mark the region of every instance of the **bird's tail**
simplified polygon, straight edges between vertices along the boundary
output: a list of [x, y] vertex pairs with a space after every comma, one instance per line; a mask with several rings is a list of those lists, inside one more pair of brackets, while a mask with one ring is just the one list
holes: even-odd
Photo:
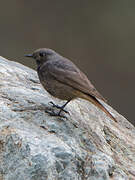
[[117, 122], [116, 118], [114, 118], [108, 110], [98, 101], [95, 97], [90, 95], [86, 95], [83, 93], [81, 98], [85, 99], [89, 101], [94, 104], [94, 105], [98, 107], [107, 114], [110, 118], [116, 122]]

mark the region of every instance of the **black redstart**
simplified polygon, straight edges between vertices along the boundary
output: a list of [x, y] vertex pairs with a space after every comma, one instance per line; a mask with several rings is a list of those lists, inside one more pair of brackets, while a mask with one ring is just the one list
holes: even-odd
[[61, 116], [61, 111], [65, 111], [64, 108], [70, 101], [76, 98], [82, 98], [89, 101], [106, 113], [110, 118], [117, 122], [117, 121], [109, 112], [99, 101], [98, 99], [105, 101], [105, 100], [95, 88], [88, 79], [86, 75], [82, 72], [80, 70], [73, 62], [57, 53], [53, 50], [45, 48], [41, 48], [43, 49], [38, 49], [31, 54], [25, 55], [27, 57], [31, 57], [35, 59], [37, 64], [37, 70], [40, 81], [43, 86], [51, 95], [55, 97], [63, 100], [67, 100], [67, 102], [62, 106], [55, 105], [53, 102], [51, 102], [53, 106], [54, 106], [60, 109], [59, 113], [55, 113], [51, 114], [54, 115]]

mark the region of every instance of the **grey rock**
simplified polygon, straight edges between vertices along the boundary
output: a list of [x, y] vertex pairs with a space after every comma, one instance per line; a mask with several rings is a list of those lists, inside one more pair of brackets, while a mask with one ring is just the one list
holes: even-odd
[[18, 63], [0, 57], [0, 180], [110, 180], [108, 179], [120, 180], [135, 179], [135, 129], [127, 120], [108, 105], [104, 104], [109, 111], [117, 118], [118, 123], [116, 123], [106, 116], [106, 114], [87, 101], [79, 99], [73, 101], [67, 105], [66, 110], [68, 110], [70, 114], [66, 114], [67, 119], [56, 117], [52, 117], [47, 114], [45, 110], [54, 111], [58, 111], [49, 104], [49, 101], [53, 101], [57, 104], [62, 104], [65, 102], [53, 98], [44, 90], [39, 82], [36, 72]]

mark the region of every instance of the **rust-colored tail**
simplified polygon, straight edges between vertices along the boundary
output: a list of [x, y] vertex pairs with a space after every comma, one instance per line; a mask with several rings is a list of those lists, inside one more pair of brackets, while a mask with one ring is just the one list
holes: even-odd
[[116, 122], [118, 121], [110, 114], [112, 113], [108, 113], [110, 112], [98, 101], [95, 97], [90, 95], [82, 94], [81, 97], [82, 98], [87, 100], [94, 104], [94, 105], [98, 107], [107, 114], [110, 118]]
[[107, 114], [110, 118], [116, 122], [117, 122], [116, 118], [114, 118], [108, 110], [94, 97], [91, 97], [92, 101], [91, 102], [98, 107]]

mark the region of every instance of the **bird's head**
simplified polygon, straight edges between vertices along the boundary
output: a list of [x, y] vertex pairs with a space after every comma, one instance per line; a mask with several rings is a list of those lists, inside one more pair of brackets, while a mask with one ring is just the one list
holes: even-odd
[[57, 53], [53, 50], [45, 48], [43, 48], [35, 50], [32, 54], [28, 54], [24, 56], [27, 57], [34, 58], [35, 59], [38, 66], [42, 65], [43, 63], [49, 60], [54, 59], [57, 55]]

